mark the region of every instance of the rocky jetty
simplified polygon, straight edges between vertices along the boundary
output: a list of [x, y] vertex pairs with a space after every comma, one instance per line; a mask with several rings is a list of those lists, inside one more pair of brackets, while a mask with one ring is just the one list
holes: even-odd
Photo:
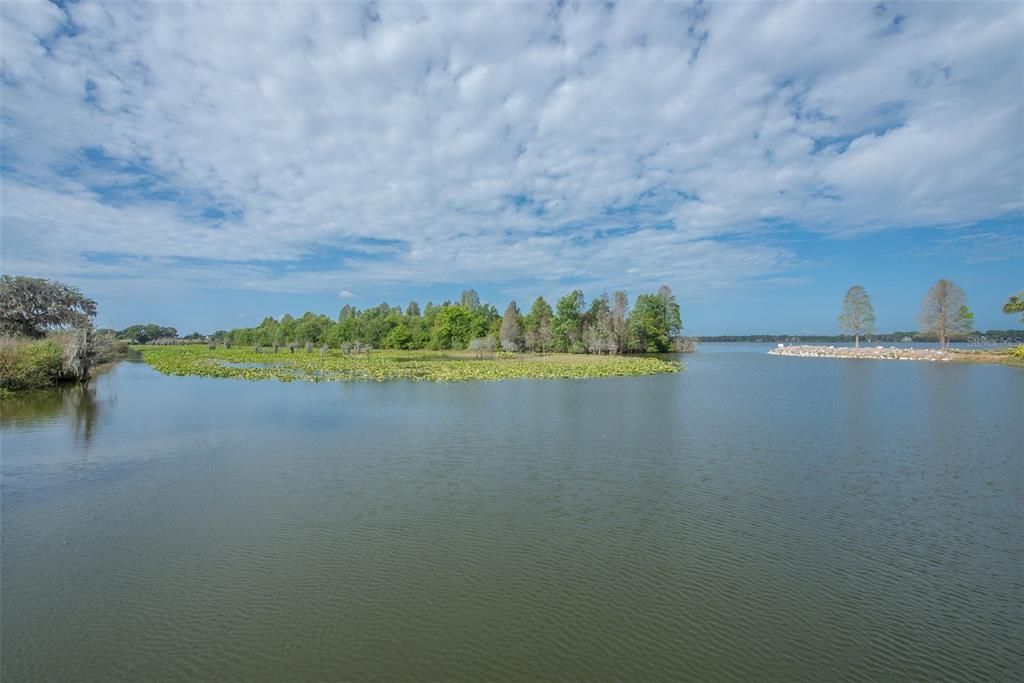
[[919, 349], [875, 346], [858, 348], [815, 345], [797, 345], [787, 346], [779, 343], [778, 347], [767, 353], [775, 355], [822, 358], [879, 359], [902, 360], [915, 360], [939, 362], [946, 362], [950, 360], [950, 356], [947, 352], [936, 349]]

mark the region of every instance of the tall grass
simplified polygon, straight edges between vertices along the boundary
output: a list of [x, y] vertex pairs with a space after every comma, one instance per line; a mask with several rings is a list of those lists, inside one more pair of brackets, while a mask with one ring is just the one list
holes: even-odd
[[1, 337], [0, 342], [0, 392], [21, 391], [48, 387], [58, 381], [62, 374], [64, 362], [64, 348], [54, 339], [46, 339], [36, 340], [12, 337]]
[[99, 334], [89, 327], [64, 332], [54, 333], [42, 339], [8, 336], [0, 336], [0, 395], [12, 392], [45, 388], [64, 382], [83, 382], [88, 380], [91, 369], [97, 364], [111, 362], [127, 355], [128, 345], [108, 334]]

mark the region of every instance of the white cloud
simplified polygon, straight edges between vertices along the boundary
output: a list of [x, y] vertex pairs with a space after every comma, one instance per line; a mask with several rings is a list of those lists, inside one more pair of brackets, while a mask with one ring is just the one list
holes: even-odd
[[339, 298], [348, 299], [355, 298], [356, 295], [352, 292], [348, 290], [342, 290], [338, 292]]
[[84, 1], [61, 8], [39, 1], [2, 4], [4, 164], [2, 203], [4, 269], [44, 275], [127, 279], [162, 286], [326, 292], [391, 284], [502, 283], [513, 289], [563, 280], [610, 288], [668, 283], [685, 292], [767, 278], [783, 283], [800, 258], [774, 238], [774, 223], [839, 235], [923, 225], [967, 224], [1022, 209], [1021, 11], [1014, 3], [893, 3], [728, 4], [628, 3], [552, 7], [538, 4], [423, 4], [287, 3], [113, 4]]

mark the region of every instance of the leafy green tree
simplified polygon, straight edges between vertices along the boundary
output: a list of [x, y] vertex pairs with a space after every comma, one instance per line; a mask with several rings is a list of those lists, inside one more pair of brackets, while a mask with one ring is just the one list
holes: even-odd
[[295, 329], [297, 324], [294, 318], [289, 314], [284, 314], [279, 323], [279, 327], [283, 341], [282, 346], [295, 340]]
[[553, 345], [556, 351], [567, 352], [579, 352], [583, 351], [582, 338], [582, 332], [584, 297], [582, 291], [577, 289], [562, 297], [557, 303], [552, 325]]
[[1017, 295], [1011, 295], [1002, 308], [1003, 313], [1008, 314], [1022, 313], [1020, 322], [1024, 324], [1024, 291], [1022, 291]]
[[681, 329], [681, 320], [679, 307], [672, 292], [667, 286], [662, 286], [656, 294], [643, 294], [638, 297], [629, 320], [629, 345], [631, 350], [652, 353], [664, 353], [674, 350], [673, 339]]
[[84, 296], [80, 290], [60, 282], [37, 278], [3, 275], [0, 279], [0, 332], [37, 338], [44, 336], [48, 330], [65, 327], [90, 327], [96, 312], [96, 302]]
[[496, 340], [500, 332], [500, 327], [502, 318], [495, 307], [489, 304], [480, 304], [469, 311], [472, 321], [471, 329], [473, 330], [471, 338], [493, 336]]
[[391, 329], [382, 341], [381, 348], [396, 349], [408, 349], [415, 348], [415, 338], [408, 324], [402, 321]]
[[297, 322], [294, 329], [292, 340], [304, 345], [321, 343], [326, 337], [326, 333], [332, 322], [325, 316], [321, 315], [317, 315], [311, 312], [306, 312]]
[[670, 338], [679, 334], [682, 326], [680, 308], [672, 291], [667, 285], [662, 285], [658, 290], [657, 295], [661, 301], [664, 311], [664, 317], [667, 333]]
[[119, 331], [116, 335], [118, 339], [130, 342], [136, 344], [146, 344], [158, 339], [177, 338], [177, 330], [172, 327], [166, 327], [154, 324], [136, 324]]
[[474, 338], [473, 331], [473, 318], [467, 309], [462, 306], [447, 306], [442, 308], [438, 315], [431, 336], [431, 346], [436, 349], [456, 349], [465, 348], [470, 340]]
[[517, 351], [522, 350], [524, 341], [523, 334], [523, 326], [522, 315], [515, 301], [513, 299], [506, 309], [503, 316], [500, 329], [500, 338], [502, 350], [511, 351]]
[[845, 295], [839, 320], [840, 327], [847, 333], [855, 336], [855, 347], [859, 348], [859, 340], [861, 336], [866, 336], [875, 332], [875, 316], [870, 299], [863, 287], [858, 284], [849, 288]]
[[968, 333], [973, 331], [974, 314], [966, 305], [962, 305], [959, 310], [958, 313], [959, 318], [963, 321], [964, 332]]
[[552, 342], [552, 328], [553, 312], [551, 307], [541, 295], [534, 302], [529, 313], [524, 320], [524, 338], [527, 348], [532, 351], [544, 352], [551, 348]]
[[415, 301], [411, 301], [408, 305], [405, 313], [407, 317], [420, 317], [421, 313], [419, 304]]
[[969, 312], [966, 306], [966, 296], [961, 288], [952, 282], [941, 278], [930, 288], [923, 301], [920, 316], [922, 331], [936, 335], [942, 348], [948, 347], [949, 340], [953, 336], [971, 331], [972, 316], [965, 317]]

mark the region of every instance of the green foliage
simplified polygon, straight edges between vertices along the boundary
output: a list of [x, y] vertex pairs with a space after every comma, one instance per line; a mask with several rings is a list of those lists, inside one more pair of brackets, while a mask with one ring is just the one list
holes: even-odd
[[962, 305], [958, 310], [957, 315], [958, 319], [962, 322], [960, 324], [963, 332], [970, 332], [973, 330], [974, 314], [966, 305]]
[[60, 380], [63, 362], [63, 348], [52, 339], [33, 340], [5, 337], [0, 340], [0, 388], [9, 391], [18, 391], [48, 387]]
[[560, 299], [557, 303], [554, 317], [551, 326], [553, 341], [553, 347], [556, 351], [563, 352], [579, 353], [583, 351], [583, 318], [584, 296], [582, 291], [574, 290]]
[[3, 275], [0, 279], [0, 333], [37, 338], [41, 337], [49, 330], [57, 328], [89, 326], [96, 312], [96, 302], [85, 297], [77, 288], [59, 282], [29, 277]]
[[1024, 344], [1021, 344], [1010, 349], [1010, 354], [1016, 358], [1024, 360]]
[[166, 327], [154, 324], [136, 324], [121, 330], [116, 334], [117, 338], [133, 344], [144, 344], [159, 339], [172, 338], [176, 338], [178, 334], [177, 330], [172, 327]]
[[524, 342], [528, 350], [543, 352], [550, 350], [552, 342], [552, 326], [553, 311], [544, 298], [539, 296], [534, 302], [529, 313], [524, 320]]
[[473, 321], [470, 312], [462, 306], [448, 306], [443, 308], [437, 317], [436, 323], [431, 340], [431, 349], [458, 349], [465, 348], [473, 337]]
[[680, 364], [656, 358], [555, 354], [541, 356], [499, 353], [484, 360], [476, 359], [472, 352], [381, 351], [365, 354], [348, 354], [335, 350], [320, 354], [284, 354], [273, 356], [257, 353], [248, 348], [210, 349], [201, 345], [139, 347], [144, 360], [160, 372], [171, 375], [194, 375], [254, 380], [273, 379], [283, 381], [304, 380], [309, 381], [388, 380], [396, 379], [438, 381], [497, 380], [521, 378], [591, 378], [642, 375], [679, 372]]
[[674, 350], [674, 340], [681, 326], [678, 304], [668, 287], [662, 287], [657, 294], [646, 295], [654, 313], [636, 326], [634, 337], [643, 337], [640, 343], [630, 344], [628, 300], [625, 292], [616, 292], [612, 301], [605, 294], [595, 300], [584, 314], [582, 291], [573, 291], [559, 301], [557, 316], [542, 296], [536, 299], [528, 314], [524, 317], [513, 301], [502, 316], [493, 305], [482, 303], [474, 290], [463, 291], [459, 304], [448, 302], [438, 305], [428, 302], [423, 310], [413, 301], [404, 310], [385, 303], [363, 311], [346, 304], [335, 320], [308, 312], [298, 319], [286, 314], [279, 321], [267, 316], [258, 326], [217, 333], [214, 340], [227, 341], [238, 347], [287, 347], [293, 343], [303, 346], [308, 343], [336, 349], [357, 344], [382, 349], [409, 350], [417, 349], [452, 350], [466, 349], [472, 340], [494, 338], [504, 350], [547, 352], [553, 349], [575, 353], [665, 352]]
[[481, 302], [478, 293], [473, 289], [462, 291], [459, 305], [464, 308], [470, 311], [474, 310], [480, 306]]
[[1020, 322], [1024, 323], [1024, 291], [1022, 291], [1017, 295], [1011, 295], [1003, 306], [1002, 309], [1003, 313], [1008, 314], [1022, 313]]
[[681, 327], [680, 312], [674, 296], [668, 287], [662, 287], [657, 294], [642, 294], [637, 299], [629, 319], [628, 330], [628, 343], [631, 350], [652, 353], [661, 353], [673, 351], [675, 347], [673, 339]]

